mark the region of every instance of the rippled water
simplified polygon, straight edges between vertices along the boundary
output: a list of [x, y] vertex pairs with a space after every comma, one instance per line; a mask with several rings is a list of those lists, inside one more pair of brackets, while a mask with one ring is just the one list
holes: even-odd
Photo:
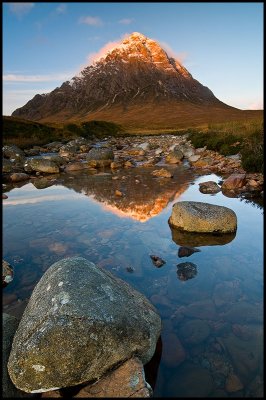
[[[8, 199], [3, 201], [3, 258], [14, 266], [15, 278], [3, 291], [4, 312], [20, 316], [34, 287], [46, 269], [53, 263], [62, 258], [76, 255], [84, 257], [125, 280], [148, 297], [158, 310], [163, 322], [162, 334], [153, 360], [145, 367], [147, 379], [154, 388], [154, 397], [262, 397], [263, 377], [263, 313], [262, 309], [263, 291], [263, 209], [254, 203], [226, 197], [221, 193], [210, 195], [200, 193], [198, 183], [210, 180], [218, 182], [221, 178], [215, 175], [195, 176], [186, 166], [168, 167], [174, 174], [173, 179], [159, 179], [150, 175], [153, 168], [136, 168], [113, 173], [106, 171], [96, 175], [88, 172], [57, 175], [53, 186], [37, 189], [46, 185], [42, 180], [38, 179], [7, 191]], [[182, 236], [171, 231], [168, 223], [173, 203], [185, 200], [201, 201], [226, 206], [234, 210], [237, 216], [238, 224], [236, 235], [230, 235], [221, 241], [217, 236], [206, 238]], [[182, 258], [177, 255], [180, 245], [196, 246], [200, 251]], [[160, 256], [166, 263], [160, 269], [153, 265], [150, 255]], [[114, 194], [117, 189], [123, 196]]]

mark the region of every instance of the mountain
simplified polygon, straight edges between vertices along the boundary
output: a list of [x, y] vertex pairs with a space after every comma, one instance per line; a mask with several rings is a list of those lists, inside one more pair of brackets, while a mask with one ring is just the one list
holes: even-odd
[[210, 90], [195, 79], [180, 62], [169, 56], [156, 41], [150, 39], [139, 33], [135, 32], [126, 37], [123, 41], [92, 64], [83, 69], [80, 73], [69, 81], [64, 82], [60, 87], [47, 94], [38, 94], [24, 106], [15, 110], [12, 116], [43, 122], [58, 122], [67, 121], [76, 122], [92, 120], [106, 120], [122, 124], [129, 127], [161, 126], [167, 128], [189, 122], [191, 125], [199, 123], [202, 116], [213, 122], [225, 115], [237, 117], [242, 112], [219, 101]]

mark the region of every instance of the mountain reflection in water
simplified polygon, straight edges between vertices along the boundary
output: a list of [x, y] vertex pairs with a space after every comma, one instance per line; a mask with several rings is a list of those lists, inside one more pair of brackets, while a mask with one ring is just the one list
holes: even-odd
[[[114, 174], [110, 173], [97, 174], [97, 179], [88, 173], [78, 173], [66, 174], [60, 179], [60, 183], [68, 188], [84, 194], [90, 197], [103, 205], [104, 210], [109, 211], [120, 217], [129, 217], [140, 222], [144, 222], [160, 213], [173, 199], [177, 199], [188, 187], [194, 176], [193, 173], [184, 167], [180, 167], [177, 172], [172, 168], [174, 172], [173, 178], [158, 178], [151, 175], [151, 172], [159, 167], [145, 168], [118, 171]], [[119, 198], [116, 194], [117, 190], [123, 194]]]
[[[198, 183], [211, 180], [220, 181], [217, 175], [197, 176], [183, 166], [166, 166], [173, 174], [173, 178], [156, 178], [150, 174], [157, 167], [124, 169], [120, 171], [105, 170], [94, 173], [87, 171], [36, 178], [28, 182], [6, 187], [7, 199], [3, 201], [3, 258], [14, 267], [14, 279], [3, 291], [3, 308], [4, 312], [20, 317], [35, 286], [45, 271], [55, 262], [66, 257], [81, 256], [121, 278], [145, 295], [157, 309], [162, 319], [162, 333], [153, 358], [145, 367], [146, 378], [154, 390], [154, 397], [263, 397], [263, 277], [263, 219], [261, 202], [226, 197], [220, 192], [214, 195], [200, 193]], [[215, 235], [190, 234], [170, 229], [168, 222], [174, 202], [181, 201], [198, 201], [230, 207], [236, 214], [238, 223], [236, 234]], [[150, 255], [166, 262], [158, 268]], [[199, 251], [185, 251], [180, 246], [199, 247]], [[184, 253], [188, 262], [181, 262], [180, 257]], [[117, 197], [116, 190], [123, 194]]]

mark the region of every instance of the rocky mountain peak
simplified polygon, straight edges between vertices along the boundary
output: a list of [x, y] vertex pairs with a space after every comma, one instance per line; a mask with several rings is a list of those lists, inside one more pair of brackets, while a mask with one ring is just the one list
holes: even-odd
[[101, 118], [101, 113], [114, 108], [123, 114], [130, 111], [132, 107], [141, 107], [150, 103], [152, 109], [160, 104], [190, 104], [207, 106], [212, 105], [223, 105], [209, 89], [197, 82], [179, 61], [169, 56], [157, 41], [153, 40], [138, 32], [133, 32], [111, 48], [69, 81], [64, 82], [61, 86], [45, 96], [37, 95], [24, 106], [14, 111], [13, 115], [32, 120], [85, 119], [89, 118], [93, 113], [97, 112], [97, 118]]
[[101, 56], [94, 64], [96, 65], [100, 62], [122, 59], [124, 62], [135, 61], [139, 60], [140, 61], [152, 64], [158, 68], [162, 68], [167, 71], [177, 71], [187, 78], [191, 78], [191, 76], [187, 70], [176, 60], [168, 56], [165, 50], [161, 47], [159, 43], [154, 40], [149, 38], [138, 32], [133, 32], [125, 38], [117, 45], [113, 48], [107, 51], [107, 53]]

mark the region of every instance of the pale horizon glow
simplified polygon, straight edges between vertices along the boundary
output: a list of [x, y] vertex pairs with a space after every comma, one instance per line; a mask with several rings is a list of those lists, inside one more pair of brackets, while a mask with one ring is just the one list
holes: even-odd
[[11, 115], [15, 109], [23, 106], [37, 94], [48, 93], [76, 75], [85, 67], [93, 63], [121, 42], [125, 36], [133, 32], [139, 32], [151, 39], [158, 41], [169, 56], [178, 60], [196, 80], [210, 89], [219, 100], [235, 108], [255, 110], [263, 107], [263, 3], [102, 3], [73, 3], [3, 3], [3, 115]]

